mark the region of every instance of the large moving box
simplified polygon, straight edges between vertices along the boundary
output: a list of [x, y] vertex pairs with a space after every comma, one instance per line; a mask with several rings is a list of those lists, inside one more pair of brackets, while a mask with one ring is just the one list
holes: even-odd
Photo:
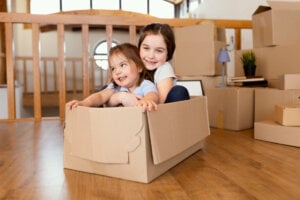
[[266, 141], [271, 142], [288, 145], [300, 147], [300, 127], [295, 127], [283, 126], [271, 120], [263, 120], [265, 121], [255, 122], [254, 127], [254, 138], [257, 139]]
[[278, 104], [300, 104], [300, 89], [296, 90], [282, 90], [274, 88], [256, 88], [255, 91], [255, 122], [259, 121], [268, 120], [274, 119], [274, 113], [275, 105]]
[[254, 88], [236, 87], [228, 87], [226, 88], [210, 88], [206, 90], [206, 95], [208, 99], [209, 122], [211, 127], [220, 128], [231, 130], [242, 130], [246, 129], [253, 128], [254, 124]]
[[270, 7], [266, 6], [259, 6], [252, 16], [253, 34], [253, 47], [256, 48], [277, 45], [292, 45], [296, 43], [300, 44], [300, 1], [281, 1], [275, 0], [277, 1], [267, 1]]
[[75, 109], [66, 111], [66, 121], [64, 135], [64, 167], [70, 169], [135, 181], [147, 183], [151, 181], [192, 154], [202, 148], [204, 139], [210, 134], [208, 121], [207, 98], [203, 96], [193, 98], [190, 100], [166, 104], [160, 104], [157, 111], [142, 113], [141, 108], [133, 107], [101, 108], [79, 107]]
[[203, 24], [190, 26], [179, 28], [175, 28], [174, 30], [176, 41], [176, 48], [172, 62], [176, 75], [181, 76], [190, 76], [213, 75], [221, 75], [222, 66], [220, 62], [217, 62], [217, 58], [220, 48], [225, 47], [226, 43], [223, 36], [225, 33], [221, 31], [218, 32], [214, 24], [212, 23], [205, 23]]

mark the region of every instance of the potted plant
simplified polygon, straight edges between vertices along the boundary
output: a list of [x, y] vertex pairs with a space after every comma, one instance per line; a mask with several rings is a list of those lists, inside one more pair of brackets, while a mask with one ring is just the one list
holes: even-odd
[[255, 76], [256, 64], [256, 57], [255, 53], [251, 50], [247, 50], [249, 51], [244, 51], [241, 56], [240, 59], [243, 65], [244, 71], [245, 76]]

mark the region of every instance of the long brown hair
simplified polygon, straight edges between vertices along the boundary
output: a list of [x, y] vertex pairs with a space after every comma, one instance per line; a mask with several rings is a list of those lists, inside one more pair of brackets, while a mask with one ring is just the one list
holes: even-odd
[[167, 50], [167, 60], [165, 61], [170, 61], [173, 57], [174, 52], [176, 47], [175, 41], [175, 37], [174, 33], [172, 29], [168, 24], [158, 23], [152, 23], [147, 25], [142, 29], [138, 44], [138, 49], [140, 49], [142, 43], [146, 37], [147, 36], [152, 34], [155, 35], [161, 34], [166, 44]]

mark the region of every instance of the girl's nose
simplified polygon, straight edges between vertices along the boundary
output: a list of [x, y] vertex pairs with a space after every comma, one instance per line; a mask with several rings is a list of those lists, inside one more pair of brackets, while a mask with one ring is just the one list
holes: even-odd
[[150, 58], [154, 58], [155, 56], [155, 55], [154, 51], [149, 51], [148, 57]]

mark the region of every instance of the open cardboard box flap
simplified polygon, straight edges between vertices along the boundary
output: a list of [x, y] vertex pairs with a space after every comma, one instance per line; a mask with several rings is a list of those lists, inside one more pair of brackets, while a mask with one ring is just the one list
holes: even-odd
[[153, 160], [154, 164], [159, 164], [173, 157], [182, 152], [191, 146], [204, 139], [208, 135], [204, 135], [200, 133], [209, 133], [208, 118], [208, 113], [207, 109], [203, 110], [204, 104], [206, 105], [206, 96], [204, 101], [199, 98], [195, 98], [191, 99], [189, 104], [186, 104], [184, 101], [180, 102], [176, 102], [177, 105], [175, 110], [172, 103], [160, 105], [157, 112], [147, 112], [151, 144]]
[[202, 133], [209, 133], [208, 118], [208, 112], [206, 107], [207, 101], [206, 97], [196, 97], [191, 99], [188, 103], [184, 101], [180, 102], [176, 102], [176, 109], [174, 109], [174, 103], [164, 104], [159, 105], [158, 111], [143, 113], [141, 108], [135, 107], [99, 108], [83, 107], [78, 107], [74, 109], [65, 111], [73, 113], [67, 113], [66, 124], [72, 124], [72, 126], [66, 126], [66, 134], [72, 134], [67, 136], [71, 145], [71, 155], [95, 162], [125, 164], [129, 163], [129, 156], [130, 152], [134, 152], [141, 144], [140, 134], [145, 127], [149, 126], [150, 139], [153, 161], [154, 164], [159, 164], [174, 157], [205, 138], [209, 134]]
[[[118, 108], [101, 108], [79, 107], [72, 110], [67, 110], [67, 112], [73, 112], [67, 120], [66, 122], [74, 125], [65, 127], [69, 129], [65, 132], [72, 135], [72, 141], [70, 141], [72, 145], [72, 155], [97, 162], [110, 163], [129, 163], [129, 152], [132, 151], [140, 145], [139, 133], [144, 125], [143, 114], [141, 108], [122, 107], [122, 109]], [[134, 119], [132, 120], [124, 120], [126, 119]], [[98, 112], [100, 108], [101, 112]]]

